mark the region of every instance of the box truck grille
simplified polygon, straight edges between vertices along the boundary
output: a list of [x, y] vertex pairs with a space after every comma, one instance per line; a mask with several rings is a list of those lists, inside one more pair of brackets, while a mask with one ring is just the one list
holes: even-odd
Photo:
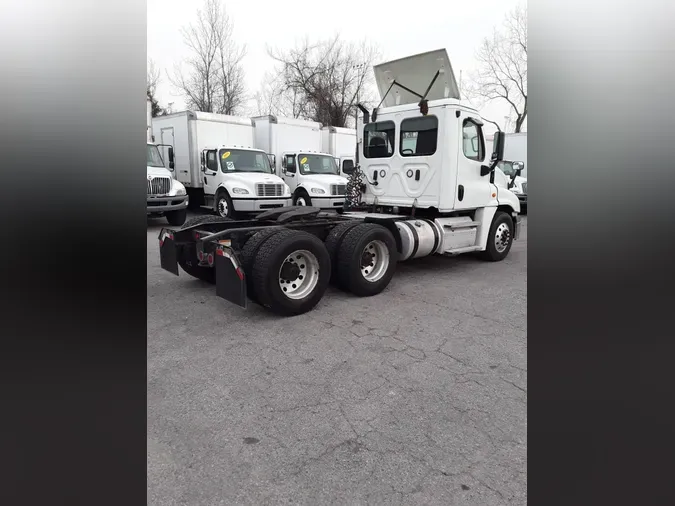
[[266, 184], [258, 183], [256, 187], [257, 196], [264, 197], [274, 197], [279, 196], [279, 197], [284, 195], [284, 185], [280, 184]]
[[331, 195], [336, 196], [344, 196], [346, 193], [346, 185], [331, 185]]
[[527, 194], [527, 183], [523, 183], [522, 185], [523, 193]]
[[171, 187], [171, 179], [164, 177], [156, 177], [147, 181], [147, 195], [164, 195], [170, 193]]

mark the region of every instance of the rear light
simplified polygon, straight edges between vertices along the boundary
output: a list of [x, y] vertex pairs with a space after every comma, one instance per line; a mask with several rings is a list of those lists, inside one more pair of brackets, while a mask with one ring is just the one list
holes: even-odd
[[173, 240], [174, 239], [174, 235], [170, 232], [164, 232], [162, 236], [159, 241], [160, 247], [163, 245], [164, 241], [164, 240], [169, 239]]
[[218, 248], [217, 250], [216, 248], [216, 255], [220, 256], [224, 256], [224, 251], [222, 249]]
[[236, 272], [239, 278], [243, 281], [244, 279], [244, 273], [241, 267], [237, 267], [236, 270]]
[[208, 264], [209, 266], [213, 266], [214, 262], [214, 255], [211, 253], [209, 253], [207, 257]]
[[197, 255], [200, 262], [203, 262], [204, 260], [204, 255], [203, 251], [199, 251]]
[[194, 235], [195, 239], [199, 240], [198, 239], [200, 238], [200, 234], [197, 232], [195, 232]]

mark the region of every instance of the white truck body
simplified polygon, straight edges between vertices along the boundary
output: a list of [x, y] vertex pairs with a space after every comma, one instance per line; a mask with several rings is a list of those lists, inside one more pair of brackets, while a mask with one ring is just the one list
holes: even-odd
[[[227, 212], [230, 217], [236, 212], [254, 212], [291, 204], [285, 183], [274, 174], [271, 167], [263, 167], [255, 145], [254, 123], [248, 118], [200, 112], [186, 111], [179, 113], [153, 118], [153, 130], [163, 144], [170, 144], [174, 146], [177, 179], [185, 185], [191, 199], [219, 213]], [[250, 159], [259, 166], [248, 168], [235, 166], [233, 161], [238, 160], [242, 150], [253, 152]], [[216, 165], [212, 159], [223, 156], [229, 150], [236, 150], [237, 154], [229, 160], [233, 169], [229, 171], [227, 162], [221, 163], [221, 157]], [[210, 159], [211, 166], [211, 171], [204, 163]]]
[[[375, 118], [364, 125], [362, 114], [358, 122], [358, 135], [360, 166], [367, 182], [364, 198], [365, 204], [397, 210], [402, 214], [425, 210], [434, 220], [412, 220], [416, 232], [411, 235], [405, 222], [396, 222], [403, 237], [409, 237], [412, 258], [432, 253], [452, 254], [486, 249], [492, 222], [499, 210], [516, 218], [520, 210], [519, 200], [513, 192], [495, 184], [495, 171], [489, 171], [491, 153], [486, 152], [482, 120], [478, 112], [460, 101], [458, 87], [446, 50], [437, 50], [382, 64], [373, 68], [383, 105]], [[438, 76], [427, 92], [428, 113], [424, 115], [420, 108], [420, 98], [438, 72]], [[416, 95], [396, 85], [394, 81], [420, 94]]]
[[253, 118], [255, 129], [255, 146], [270, 154], [275, 166], [276, 174], [281, 176], [290, 189], [293, 205], [309, 205], [324, 209], [343, 209], [347, 179], [339, 175], [339, 169], [332, 154], [322, 152], [322, 140], [321, 123], [297, 119], [267, 116]]
[[352, 129], [328, 126], [321, 129], [322, 146], [321, 151], [328, 153], [335, 157], [340, 169], [340, 173], [343, 177], [347, 177], [352, 173], [355, 162], [357, 139], [356, 131]]

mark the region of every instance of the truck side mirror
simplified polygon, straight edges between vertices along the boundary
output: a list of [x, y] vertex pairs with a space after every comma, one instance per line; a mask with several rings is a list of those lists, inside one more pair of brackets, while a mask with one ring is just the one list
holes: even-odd
[[522, 162], [514, 162], [513, 165], [516, 176], [520, 176], [522, 172], [524, 169], [524, 163]]
[[354, 169], [354, 164], [353, 160], [348, 159], [343, 161], [342, 168], [343, 173], [351, 175], [353, 173]]
[[296, 171], [295, 159], [294, 158], [290, 158], [286, 160], [286, 172], [291, 173], [295, 173]]
[[272, 168], [276, 169], [276, 156], [273, 154], [268, 154], [268, 159], [270, 164]]
[[505, 133], [501, 131], [499, 131], [494, 134], [492, 161], [499, 161], [503, 160], [504, 155]]
[[205, 153], [206, 152], [202, 151], [200, 156], [201, 164], [201, 171], [204, 172], [206, 171], [206, 166]]

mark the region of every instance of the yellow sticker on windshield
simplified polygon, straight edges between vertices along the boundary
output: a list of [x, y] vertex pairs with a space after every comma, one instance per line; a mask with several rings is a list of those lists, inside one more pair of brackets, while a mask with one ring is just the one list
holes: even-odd
[[300, 161], [301, 164], [305, 164], [307, 161], [307, 157], [303, 157]]
[[225, 159], [229, 157], [231, 153], [228, 151], [224, 153], [223, 152], [222, 159]]

